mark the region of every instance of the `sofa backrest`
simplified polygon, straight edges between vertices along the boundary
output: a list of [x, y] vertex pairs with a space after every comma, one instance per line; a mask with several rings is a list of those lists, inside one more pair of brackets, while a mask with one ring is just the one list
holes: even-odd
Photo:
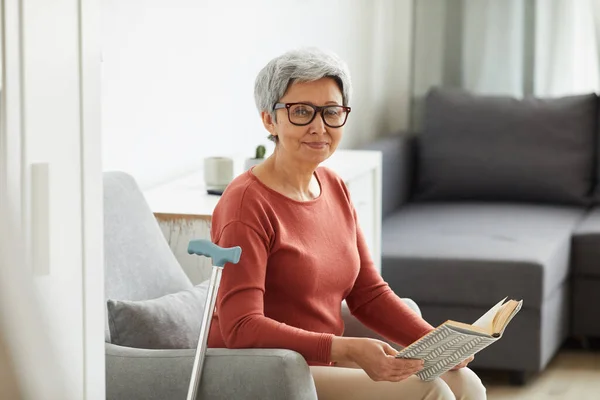
[[387, 136], [361, 146], [361, 150], [379, 151], [382, 155], [382, 217], [384, 218], [396, 211], [404, 203], [409, 200], [414, 183], [413, 179], [415, 163], [416, 144], [417, 140], [414, 135], [409, 135], [404, 132], [399, 132], [393, 135]]
[[103, 177], [104, 189], [104, 234], [105, 298], [116, 300], [141, 300], [152, 299], [193, 287], [192, 284], [173, 254], [156, 220], [135, 180], [128, 174], [121, 172], [105, 172]]
[[433, 88], [428, 94], [425, 104], [425, 114], [418, 147], [418, 170], [415, 200], [525, 201], [584, 205], [590, 202], [597, 173], [596, 158], [596, 144], [598, 133], [598, 96], [591, 94], [549, 99], [528, 98], [520, 99], [502, 96], [476, 95], [462, 90]]

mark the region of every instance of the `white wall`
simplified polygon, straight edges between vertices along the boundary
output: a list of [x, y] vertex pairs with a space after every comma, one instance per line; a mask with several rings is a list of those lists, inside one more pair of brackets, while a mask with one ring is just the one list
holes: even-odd
[[253, 87], [256, 74], [271, 59], [289, 49], [305, 45], [325, 47], [339, 54], [349, 64], [354, 84], [353, 110], [341, 146], [347, 148], [362, 144], [380, 134], [406, 127], [408, 122], [410, 62], [410, 41], [412, 6], [411, 0], [255, 0], [251, 1], [145, 0], [104, 0], [102, 27], [103, 77], [102, 86], [104, 170], [127, 170], [137, 178], [142, 187], [148, 187], [181, 173], [201, 167], [203, 157], [213, 155], [251, 157], [257, 144], [267, 144], [271, 150], [254, 104]]
[[[94, 12], [97, 0], [21, 0], [22, 14], [21, 24], [22, 36], [9, 39], [20, 43], [22, 54], [22, 93], [23, 135], [21, 139], [24, 228], [28, 248], [35, 248], [46, 239], [50, 241], [48, 263], [30, 263], [31, 257], [26, 259], [36, 292], [40, 299], [46, 333], [54, 347], [53, 372], [64, 377], [67, 390], [64, 399], [104, 399], [104, 395], [103, 292], [101, 181], [101, 163], [99, 154], [88, 157], [90, 140], [98, 139], [94, 152], [99, 153], [100, 133], [98, 126], [100, 109], [99, 92], [93, 90], [95, 81], [99, 88], [100, 66], [100, 55], [98, 35], [92, 31], [80, 40], [80, 17], [85, 16], [84, 24], [99, 16], [99, 8]], [[40, 220], [36, 220], [30, 210], [33, 201], [41, 199], [32, 188], [32, 163], [48, 163], [49, 169], [47, 212], [43, 212]], [[45, 215], [48, 219], [48, 233], [41, 229]], [[86, 129], [90, 122], [95, 122], [95, 131]], [[93, 30], [94, 26], [86, 25], [83, 31]], [[7, 87], [7, 93], [17, 86]], [[94, 95], [98, 98], [94, 105]], [[87, 55], [81, 60], [82, 53]]]

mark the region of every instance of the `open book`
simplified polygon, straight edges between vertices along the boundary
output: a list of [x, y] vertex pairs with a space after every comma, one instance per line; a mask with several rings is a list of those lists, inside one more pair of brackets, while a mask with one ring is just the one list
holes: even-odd
[[421, 380], [428, 381], [434, 379], [501, 338], [505, 329], [508, 324], [521, 308], [523, 301], [508, 300], [505, 298], [498, 303], [471, 325], [464, 323], [448, 320], [429, 333], [399, 352], [396, 356], [401, 358], [424, 359], [424, 368], [416, 374]]

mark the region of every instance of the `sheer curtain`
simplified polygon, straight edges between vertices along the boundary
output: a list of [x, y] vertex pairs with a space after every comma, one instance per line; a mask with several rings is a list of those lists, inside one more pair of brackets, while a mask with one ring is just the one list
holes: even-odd
[[484, 94], [512, 95], [518, 97], [533, 95], [540, 97], [551, 97], [581, 93], [598, 92], [600, 84], [600, 39], [600, 0], [457, 0], [449, 1], [427, 0], [415, 0], [415, 11], [413, 43], [413, 127], [418, 127], [421, 105], [424, 95], [431, 86], [457, 87]]
[[599, 88], [599, 71], [597, 29], [596, 23], [597, 0], [540, 0], [536, 1], [535, 57], [534, 94], [541, 96], [558, 96], [578, 93], [597, 92]]
[[462, 41], [461, 58], [456, 61], [460, 65], [455, 68], [460, 77], [460, 86], [464, 88], [478, 92], [521, 95], [527, 78], [527, 67], [525, 63], [526, 31], [525, 15], [526, 11], [522, 0], [463, 0], [463, 13], [459, 16], [462, 29], [460, 40]]

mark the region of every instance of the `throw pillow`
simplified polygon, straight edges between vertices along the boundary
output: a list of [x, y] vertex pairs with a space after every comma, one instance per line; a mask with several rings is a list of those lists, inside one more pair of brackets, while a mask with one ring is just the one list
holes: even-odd
[[416, 193], [416, 200], [523, 201], [574, 204], [584, 204], [589, 201], [594, 177], [594, 158], [597, 123], [598, 98], [595, 94], [571, 96], [550, 99], [530, 98], [519, 99], [503, 96], [491, 96], [477, 95], [461, 90], [437, 88], [430, 91], [426, 99], [423, 131], [419, 138], [419, 160]]
[[122, 346], [149, 349], [185, 349], [196, 348], [208, 290], [208, 281], [195, 287], [155, 299], [139, 301], [108, 300], [107, 304], [111, 343]]

